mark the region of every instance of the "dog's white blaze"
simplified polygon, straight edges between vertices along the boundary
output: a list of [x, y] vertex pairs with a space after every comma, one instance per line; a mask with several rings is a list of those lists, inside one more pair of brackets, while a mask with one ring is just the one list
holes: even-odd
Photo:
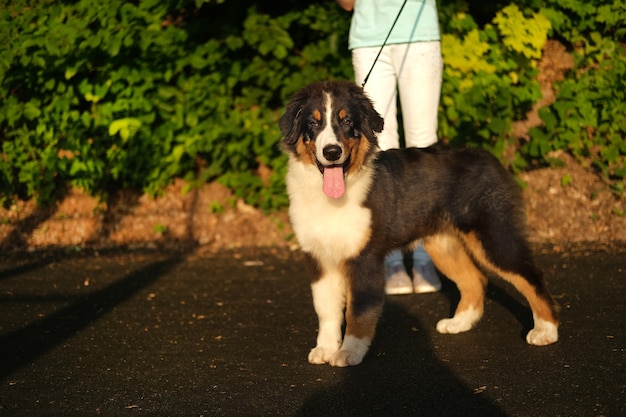
[[329, 145], [337, 145], [343, 148], [341, 143], [338, 141], [331, 124], [333, 111], [332, 100], [331, 96], [327, 93], [325, 93], [325, 127], [318, 135], [315, 140], [316, 150], [316, 158], [323, 164], [341, 164], [345, 162], [347, 156], [346, 152], [342, 152], [341, 158], [336, 161], [328, 161], [323, 154], [323, 149]]
[[291, 222], [300, 245], [303, 250], [312, 254], [321, 262], [323, 270], [332, 270], [344, 260], [358, 255], [369, 236], [371, 221], [371, 211], [361, 205], [367, 196], [372, 179], [372, 169], [366, 168], [347, 178], [347, 191], [340, 199], [332, 199], [323, 194], [323, 177], [314, 165], [300, 163], [292, 158], [288, 161], [290, 173], [287, 177], [287, 187], [290, 198], [290, 206], [289, 210]]
[[530, 330], [526, 337], [527, 343], [533, 345], [538, 346], [542, 346], [554, 343], [558, 340], [558, 327], [554, 323], [538, 318], [533, 314], [534, 324], [534, 329]]
[[436, 328], [439, 333], [446, 334], [456, 334], [470, 330], [480, 319], [482, 315], [479, 311], [473, 308], [469, 308], [459, 313], [458, 313], [452, 318], [440, 320], [437, 324]]

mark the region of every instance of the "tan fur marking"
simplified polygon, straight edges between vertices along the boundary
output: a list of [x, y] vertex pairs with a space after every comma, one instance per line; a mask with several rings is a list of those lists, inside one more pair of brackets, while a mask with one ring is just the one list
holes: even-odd
[[314, 110], [312, 113], [313, 118], [318, 121], [320, 121], [322, 117], [321, 112], [318, 110]]
[[[297, 144], [296, 149], [297, 154], [301, 161], [308, 164], [315, 165], [314, 153], [314, 149], [311, 151], [310, 145], [309, 145], [302, 140], [302, 137], [300, 137]], [[310, 143], [312, 142], [307, 142]]]
[[347, 114], [347, 111], [345, 109], [341, 109], [339, 112], [339, 118], [342, 119], [346, 118]]
[[480, 314], [483, 312], [485, 289], [487, 285], [487, 279], [476, 266], [461, 242], [456, 236], [448, 235], [438, 235], [427, 239], [424, 243], [424, 247], [431, 257], [436, 267], [456, 284], [459, 290], [461, 297], [455, 315], [472, 307], [475, 310]]
[[484, 249], [478, 238], [472, 233], [462, 236], [467, 245], [479, 262], [512, 284], [528, 301], [533, 314], [538, 318], [558, 325], [558, 320], [555, 315], [552, 306], [546, 302], [546, 300], [538, 296], [535, 288], [523, 277], [518, 274], [502, 270], [489, 261], [486, 256]]
[[[346, 300], [346, 310], [345, 315], [346, 325], [345, 336], [353, 336], [359, 339], [368, 338], [371, 340], [373, 339], [378, 321], [381, 314], [383, 305], [372, 306], [372, 308], [357, 317], [353, 313], [352, 304], [353, 298], [351, 290], [347, 281], [346, 283], [347, 287]], [[346, 268], [344, 264], [344, 276], [346, 276], [345, 271]]]
[[348, 298], [348, 308], [346, 312], [346, 329], [345, 336], [353, 336], [359, 339], [369, 338], [371, 341], [375, 334], [377, 323], [382, 312], [382, 305], [374, 307], [357, 317], [354, 316], [350, 307], [350, 301]]
[[359, 139], [347, 139], [347, 146], [350, 151], [351, 155], [351, 163], [348, 169], [348, 175], [357, 173], [361, 169], [365, 162], [365, 158], [370, 150], [370, 144], [366, 137], [362, 137]]
[[537, 318], [550, 322], [558, 326], [558, 320], [555, 316], [552, 308], [545, 301], [537, 295], [535, 288], [531, 285], [522, 277], [516, 274], [499, 271], [498, 273], [505, 279], [513, 284], [515, 288], [523, 294], [528, 301], [533, 314]]

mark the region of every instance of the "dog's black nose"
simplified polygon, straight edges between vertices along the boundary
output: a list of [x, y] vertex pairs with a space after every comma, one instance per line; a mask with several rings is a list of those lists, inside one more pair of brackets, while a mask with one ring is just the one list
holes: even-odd
[[323, 153], [324, 157], [329, 161], [336, 161], [341, 157], [342, 151], [341, 147], [337, 145], [329, 145], [325, 147], [324, 146]]

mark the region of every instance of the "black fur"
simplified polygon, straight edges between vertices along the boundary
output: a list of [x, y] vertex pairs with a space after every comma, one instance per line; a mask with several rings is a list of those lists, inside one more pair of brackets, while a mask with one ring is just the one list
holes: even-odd
[[[344, 297], [324, 299], [316, 299], [316, 308], [321, 321], [346, 307], [346, 338], [340, 346], [330, 342], [338, 330], [320, 330], [318, 345], [308, 357], [312, 363], [329, 362], [337, 367], [360, 363], [373, 335], [372, 317], [379, 317], [384, 298], [384, 258], [392, 249], [409, 247], [421, 240], [438, 268], [446, 270], [461, 292], [461, 301], [453, 318], [440, 321], [437, 329], [445, 334], [469, 330], [482, 315], [486, 278], [474, 267], [477, 263], [511, 281], [530, 302], [536, 326], [527, 336], [528, 343], [539, 345], [554, 343], [558, 339], [556, 305], [545, 286], [541, 271], [536, 267], [526, 236], [521, 190], [494, 156], [480, 149], [453, 149], [437, 144], [425, 149], [410, 148], [378, 151], [375, 133], [383, 129], [383, 121], [361, 88], [350, 82], [323, 82], [310, 85], [294, 95], [279, 123], [284, 136], [283, 148], [289, 155], [297, 174], [288, 173], [288, 186], [292, 205], [290, 212], [298, 240], [305, 240], [307, 257], [312, 265], [314, 287], [324, 297], [337, 288], [345, 292]], [[326, 119], [318, 114], [326, 111], [330, 96], [332, 133], [324, 136], [324, 151], [357, 149], [360, 157], [347, 159], [348, 169], [344, 169], [346, 193], [334, 199], [322, 192], [321, 172], [298, 168], [321, 163], [316, 159], [320, 149], [314, 146], [318, 133], [325, 128]], [[305, 189], [294, 179], [321, 176], [306, 184], [319, 184], [319, 189]], [[300, 141], [306, 143], [309, 150], [305, 157], [297, 152]], [[351, 245], [343, 252], [336, 239], [343, 239]], [[364, 175], [369, 178], [368, 189], [361, 186]], [[352, 183], [351, 175], [361, 178]], [[332, 216], [338, 216], [342, 221], [335, 222]], [[371, 146], [359, 147], [368, 141]], [[337, 273], [343, 277], [337, 282]]]
[[[381, 241], [396, 247], [405, 246], [420, 238], [424, 238], [437, 233], [444, 227], [452, 227], [464, 233], [476, 232], [486, 246], [487, 254], [491, 255], [491, 260], [508, 269], [519, 266], [519, 256], [527, 257], [529, 252], [525, 238], [524, 216], [520, 189], [496, 158], [487, 152], [479, 149], [453, 149], [437, 144], [429, 148], [394, 149], [379, 153], [374, 163], [376, 173], [369, 196], [365, 204], [376, 215], [385, 217], [373, 219], [373, 235], [378, 236], [370, 244]], [[389, 227], [393, 219], [404, 219], [404, 228]], [[402, 187], [390, 187], [389, 184], [402, 184]], [[384, 254], [389, 248], [380, 248]]]

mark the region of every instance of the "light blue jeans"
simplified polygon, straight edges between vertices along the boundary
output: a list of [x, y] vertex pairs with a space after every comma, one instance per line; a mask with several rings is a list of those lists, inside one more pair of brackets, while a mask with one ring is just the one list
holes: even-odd
[[[422, 265], [427, 264], [432, 262], [429, 256], [421, 244], [412, 252], [413, 262], [416, 264]], [[385, 262], [386, 264], [391, 265], [403, 262], [403, 253], [399, 250], [395, 250], [388, 255], [387, 256]]]

